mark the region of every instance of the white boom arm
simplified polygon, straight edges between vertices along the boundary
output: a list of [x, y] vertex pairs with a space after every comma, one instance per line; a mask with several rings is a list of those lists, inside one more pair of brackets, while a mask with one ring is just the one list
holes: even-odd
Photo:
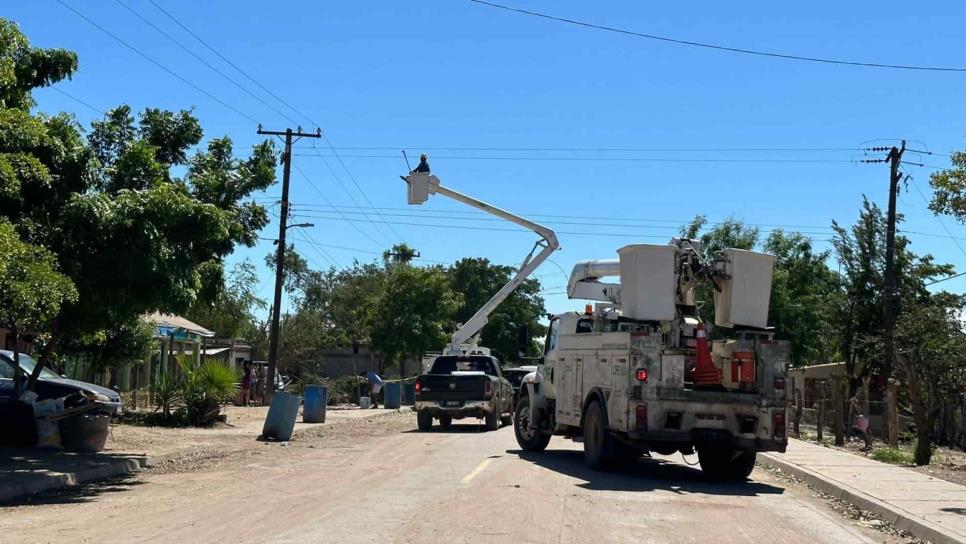
[[[440, 194], [496, 216], [533, 231], [541, 237], [524, 260], [514, 277], [497, 292], [464, 324], [453, 334], [448, 350], [448, 354], [462, 354], [461, 346], [482, 330], [488, 320], [488, 316], [554, 251], [560, 248], [555, 232], [548, 228], [443, 186], [435, 175], [424, 173], [412, 173], [405, 178], [409, 186], [409, 203], [418, 205], [426, 201], [429, 194]], [[537, 247], [543, 248], [534, 256]]]

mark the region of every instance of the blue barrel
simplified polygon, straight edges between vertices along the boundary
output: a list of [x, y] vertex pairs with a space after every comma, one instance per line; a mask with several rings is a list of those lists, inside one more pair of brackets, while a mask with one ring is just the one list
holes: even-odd
[[280, 391], [274, 394], [263, 428], [262, 434], [263, 438], [283, 441], [287, 441], [291, 439], [298, 413], [301, 397]]
[[415, 405], [415, 383], [413, 382], [403, 383], [403, 405]]
[[383, 392], [383, 403], [385, 408], [390, 409], [398, 409], [401, 405], [401, 397], [402, 391], [401, 384], [397, 382], [393, 382], [391, 383], [385, 383], [382, 390]]
[[327, 394], [327, 388], [320, 385], [307, 385], [304, 392], [303, 413], [303, 423], [324, 423], [326, 416]]

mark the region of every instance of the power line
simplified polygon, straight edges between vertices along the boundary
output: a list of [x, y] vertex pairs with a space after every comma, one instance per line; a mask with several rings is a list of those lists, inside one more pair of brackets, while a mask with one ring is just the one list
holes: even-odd
[[[485, 231], [505, 232], [528, 233], [529, 231], [521, 229], [474, 226], [466, 225], [420, 223], [399, 221], [390, 221], [391, 224], [412, 226]], [[672, 235], [666, 234], [659, 235], [624, 233], [608, 233], [580, 231], [555, 231], [559, 234], [593, 236], [607, 236], [637, 238], [643, 237], [648, 238], [668, 239]], [[363, 219], [349, 219], [324, 215], [297, 213], [292, 217], [311, 219], [334, 220], [340, 220], [353, 222], [370, 222], [373, 220]], [[832, 239], [817, 239], [812, 239], [813, 242], [831, 242]]]
[[[938, 215], [933, 214], [933, 216], [949, 236], [949, 237], [964, 256], [966, 258], [966, 251], [942, 220]], [[907, 174], [906, 177], [912, 184], [928, 208], [929, 202], [925, 195], [913, 178]]]
[[60, 4], [73, 13], [130, 50], [168, 73], [192, 88], [232, 111], [254, 123], [258, 122], [256, 119], [231, 105], [182, 76], [170, 68], [144, 53], [137, 48], [89, 18], [68, 4], [63, 0], [55, 0]]
[[107, 115], [106, 112], [75, 96], [54, 86], [47, 87], [48, 88], [90, 109], [102, 115]]
[[[304, 172], [303, 170], [293, 163], [296, 170], [317, 193], [332, 207], [332, 203], [329, 199], [318, 187]], [[358, 232], [368, 239], [378, 247], [381, 245], [378, 241], [366, 232], [361, 229], [356, 223], [350, 223]], [[342, 215], [341, 209], [338, 214]]]
[[[676, 228], [689, 223], [695, 218], [683, 219], [654, 219], [605, 216], [586, 216], [571, 214], [522, 213], [529, 217], [600, 220], [605, 221], [613, 221], [672, 224]], [[381, 207], [380, 210], [395, 211], [407, 211], [418, 214], [433, 213], [460, 214], [490, 216], [485, 212], [474, 210], [446, 210], [418, 208], [394, 207]], [[743, 223], [747, 226], [778, 228], [813, 229], [826, 229], [832, 232], [832, 228], [819, 225], [752, 223]], [[313, 204], [293, 203], [296, 208], [324, 208], [328, 206]], [[717, 226], [725, 223], [725, 221], [709, 222], [706, 226]], [[353, 208], [350, 206], [333, 206], [337, 208]]]
[[[689, 221], [683, 221], [673, 225], [666, 225], [615, 223], [605, 223], [581, 221], [551, 220], [546, 222], [550, 224], [606, 227], [619, 228], [641, 228], [664, 229], [677, 231], [681, 229], [682, 225], [687, 225]], [[455, 215], [429, 215], [425, 213], [384, 213], [383, 215], [388, 217], [421, 218], [447, 220], [498, 222], [503, 222], [506, 220], [487, 217], [478, 217], [468, 218]], [[829, 235], [833, 232], [806, 232], [796, 231], [801, 234], [816, 235]], [[320, 213], [332, 213], [327, 210], [306, 210], [296, 209], [295, 213], [306, 211]], [[337, 213], [343, 214], [358, 215], [358, 212], [336, 210]], [[756, 224], [744, 223], [745, 226], [758, 228]], [[707, 226], [715, 226], [720, 224], [710, 224]], [[832, 231], [831, 227], [825, 230]], [[451, 212], [438, 212], [442, 214]]]
[[797, 61], [874, 68], [943, 72], [966, 72], [966, 68], [958, 67], [909, 65], [855, 61], [780, 53], [725, 46], [716, 44], [679, 39], [658, 35], [639, 32], [566, 18], [551, 15], [481, 0], [468, 0], [474, 3], [521, 14], [582, 27], [675, 44], [727, 52]]
[[[823, 148], [801, 147], [700, 147], [690, 148], [668, 147], [656, 147], [652, 148], [638, 147], [609, 148], [604, 147], [466, 147], [450, 146], [446, 147], [426, 146], [397, 146], [335, 146], [337, 150], [372, 151], [397, 151], [401, 149], [427, 151], [519, 151], [542, 152], [687, 152], [857, 152], [863, 149], [855, 147], [827, 147]], [[295, 149], [309, 149], [309, 146], [295, 146]]]
[[307, 228], [299, 227], [305, 236], [305, 238], [295, 238], [297, 240], [310, 244], [317, 253], [332, 266], [336, 268], [341, 268], [341, 265], [322, 247], [312, 238]]
[[[355, 197], [343, 182], [340, 176], [335, 171], [326, 159], [319, 154], [316, 148], [316, 154], [322, 159], [323, 163], [337, 183], [353, 203], [357, 209], [364, 210]], [[379, 229], [377, 224], [373, 221], [373, 230], [386, 239], [390, 245], [394, 242], [381, 230]]]
[[951, 276], [933, 281], [925, 284], [925, 286], [929, 286], [957, 278], [964, 276], [966, 272], [962, 272]]
[[[759, 158], [686, 158], [664, 157], [556, 157], [534, 156], [495, 156], [451, 155], [441, 156], [437, 155], [432, 159], [441, 160], [474, 160], [497, 161], [553, 161], [576, 162], [656, 162], [679, 163], [788, 163], [811, 164], [856, 164], [863, 161], [839, 159]], [[295, 153], [295, 156], [327, 158], [334, 158], [381, 159], [400, 160], [398, 155], [351, 154], [331, 155]]]
[[148, 0], [152, 5], [218, 57], [244, 76], [250, 81], [298, 115], [302, 116], [317, 126], [308, 116], [302, 113], [251, 76], [245, 71], [222, 54], [198, 35], [176, 18], [169, 12], [153, 0]]
[[191, 55], [210, 69], [279, 115], [296, 125], [299, 123], [263, 99], [246, 88], [212, 64], [166, 32], [140, 13], [132, 8], [122, 0], [114, 0], [116, 2], [184, 51]]

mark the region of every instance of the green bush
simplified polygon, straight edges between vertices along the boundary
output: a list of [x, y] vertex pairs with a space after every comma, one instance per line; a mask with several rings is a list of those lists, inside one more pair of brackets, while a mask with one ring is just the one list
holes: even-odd
[[130, 418], [131, 423], [140, 424], [159, 424], [168, 426], [187, 425], [203, 426], [212, 424], [220, 413], [220, 403], [231, 401], [237, 391], [240, 375], [225, 364], [216, 360], [206, 360], [196, 368], [192, 356], [178, 356], [176, 360], [180, 370], [180, 375], [163, 372], [158, 375], [152, 387], [155, 399], [156, 411], [161, 410], [160, 418]]
[[875, 449], [870, 456], [874, 459], [881, 462], [900, 465], [908, 465], [913, 463], [913, 458], [912, 454], [901, 449], [897, 448], [884, 447]]

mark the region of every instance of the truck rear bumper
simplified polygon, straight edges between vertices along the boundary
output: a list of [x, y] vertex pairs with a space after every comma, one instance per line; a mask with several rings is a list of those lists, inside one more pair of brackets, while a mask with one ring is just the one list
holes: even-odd
[[690, 432], [684, 431], [668, 431], [634, 432], [628, 433], [628, 438], [633, 441], [658, 443], [663, 444], [690, 444], [696, 446], [707, 443], [727, 444], [736, 449], [752, 450], [762, 452], [770, 451], [785, 452], [787, 445], [787, 439], [768, 439], [751, 436], [736, 436], [727, 430], [717, 429], [694, 429]]
[[458, 419], [466, 417], [479, 417], [485, 414], [492, 413], [494, 409], [491, 401], [460, 401], [462, 405], [456, 406], [446, 404], [453, 401], [420, 401], [416, 400], [415, 406], [416, 412], [428, 411], [435, 417], [446, 415]]

